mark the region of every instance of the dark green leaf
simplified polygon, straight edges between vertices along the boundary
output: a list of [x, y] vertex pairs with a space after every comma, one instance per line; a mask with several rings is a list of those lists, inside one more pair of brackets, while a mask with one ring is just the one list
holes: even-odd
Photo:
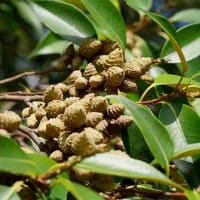
[[[200, 36], [199, 38], [200, 32], [200, 24], [193, 24], [186, 26], [178, 30], [177, 35], [177, 36], [179, 39], [182, 49], [183, 52], [187, 61], [191, 60], [196, 57], [200, 55]], [[164, 46], [161, 53], [161, 57], [163, 57], [169, 61], [171, 63], [180, 63], [180, 60], [177, 54], [174, 50], [173, 47], [169, 41], [167, 41]], [[189, 38], [188, 36], [189, 34]]]
[[200, 9], [194, 8], [190, 8], [192, 9], [188, 9], [182, 10], [176, 13], [170, 18], [170, 21], [174, 22], [177, 21], [182, 21], [186, 22], [199, 23], [200, 21]]
[[20, 200], [20, 198], [16, 192], [12, 187], [8, 187], [6, 186], [0, 185], [0, 199], [3, 200]]
[[5, 137], [0, 136], [0, 147], [1, 145], [0, 152], [0, 171], [11, 173], [14, 173], [26, 175], [32, 175], [37, 173], [36, 165], [35, 164], [19, 147], [14, 141]]
[[92, 17], [95, 22], [99, 27], [105, 36], [107, 36], [109, 39], [118, 41], [120, 45], [123, 49], [125, 49], [126, 43], [125, 26], [122, 17], [119, 12], [110, 1], [106, 0], [94, 0], [96, 1], [90, 0], [81, 0], [90, 13]]
[[66, 48], [67, 48], [70, 43], [67, 41], [63, 39], [62, 39], [53, 33], [52, 32], [48, 32], [45, 36], [37, 45], [32, 51], [29, 57], [32, 57], [40, 55], [55, 54], [62, 54]]
[[169, 134], [166, 129], [147, 107], [140, 105], [137, 104], [123, 97], [112, 95], [111, 95], [106, 98], [113, 98], [120, 101], [120, 102], [124, 104], [130, 115], [133, 117], [134, 121], [140, 130], [147, 144], [153, 155], [157, 160], [162, 167], [168, 172], [169, 168], [169, 161], [172, 157], [173, 153], [173, 143]]
[[97, 154], [93, 156], [84, 159], [79, 163], [75, 167], [87, 169], [93, 172], [103, 174], [118, 176], [120, 177], [133, 178], [153, 181], [165, 184], [173, 185], [173, 182], [155, 168], [148, 164], [142, 161], [123, 156], [110, 153], [104, 153], [100, 154]]
[[77, 8], [70, 4], [65, 3], [61, 1], [51, 0], [52, 1], [40, 0], [32, 0], [31, 3], [35, 12], [36, 12], [42, 22], [51, 30], [57, 34], [63, 37], [69, 41], [71, 41], [75, 43], [79, 43], [84, 39], [89, 37], [93, 37], [95, 35], [95, 31], [93, 27], [83, 12]]
[[66, 179], [59, 177], [61, 178], [59, 178], [53, 182], [53, 186], [56, 185], [61, 185], [65, 187], [66, 189], [66, 190], [70, 191], [77, 200], [90, 200], [88, 199], [95, 200], [103, 200], [103, 198], [97, 194], [97, 193], [92, 190], [88, 189], [88, 188], [77, 183], [71, 182], [70, 180]]

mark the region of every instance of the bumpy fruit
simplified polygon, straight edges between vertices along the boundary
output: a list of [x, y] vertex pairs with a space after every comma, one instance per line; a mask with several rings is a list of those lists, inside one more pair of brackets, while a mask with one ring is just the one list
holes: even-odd
[[36, 117], [35, 113], [31, 114], [26, 120], [27, 120], [27, 126], [31, 128], [37, 128], [37, 127], [39, 124], [39, 122]]
[[106, 63], [105, 65], [107, 58], [108, 60], [108, 55], [100, 55], [96, 57], [95, 57], [92, 62], [95, 66], [97, 71], [100, 72], [102, 72], [104, 70]]
[[50, 86], [45, 90], [44, 95], [44, 99], [45, 103], [47, 103], [53, 100], [63, 100], [63, 94], [61, 90], [61, 89], [58, 88], [54, 86]]
[[47, 113], [47, 115], [49, 118], [53, 118], [57, 117], [57, 115], [64, 113], [65, 105], [64, 101], [58, 100], [54, 100], [50, 102], [49, 102], [46, 108], [45, 109]]
[[97, 75], [97, 71], [95, 67], [92, 63], [89, 63], [86, 67], [84, 73], [84, 77], [88, 78], [92, 76]]
[[109, 124], [107, 120], [103, 119], [105, 120], [101, 120], [96, 126], [95, 129], [101, 132], [106, 132], [107, 129]]
[[80, 70], [76, 70], [74, 71], [70, 74], [69, 78], [68, 78], [71, 83], [74, 83], [75, 82], [77, 78], [82, 77], [82, 74]]
[[93, 139], [96, 145], [97, 144], [102, 142], [104, 138], [101, 132], [98, 131], [93, 128], [89, 127], [85, 128], [84, 129], [82, 132], [83, 132]]
[[114, 105], [109, 105], [107, 109], [107, 113], [109, 117], [110, 118], [117, 118], [124, 113], [125, 107], [121, 104], [112, 104]]
[[125, 63], [123, 68], [125, 72], [126, 77], [135, 78], [139, 77], [143, 74], [142, 71], [142, 66], [140, 64], [132, 62], [129, 62]]
[[79, 95], [79, 90], [76, 89], [75, 86], [71, 86], [68, 91], [69, 96], [72, 97], [78, 97]]
[[56, 150], [52, 152], [49, 157], [54, 160], [58, 162], [60, 162], [64, 159], [64, 155], [62, 151], [58, 150]]
[[85, 89], [87, 87], [88, 81], [87, 79], [83, 77], [79, 77], [79, 79], [78, 77], [74, 83], [75, 88], [79, 90]]
[[105, 97], [99, 96], [97, 96], [93, 98], [91, 102], [91, 107], [92, 111], [97, 112], [107, 113], [106, 112], [108, 107], [108, 103]]
[[10, 132], [14, 131], [18, 129], [21, 121], [21, 119], [17, 114], [12, 111], [5, 111], [2, 113], [0, 113], [0, 128], [3, 129], [4, 129]]
[[60, 149], [61, 150], [63, 151], [61, 152], [67, 153], [68, 151], [68, 146], [66, 144], [66, 140], [71, 133], [70, 131], [63, 131], [65, 132], [61, 132], [58, 137], [58, 145]]
[[62, 83], [58, 83], [57, 85], [56, 83], [56, 88], [58, 88], [64, 93], [62, 94], [66, 94], [69, 88], [66, 84]]
[[111, 120], [111, 122], [109, 122], [113, 125], [116, 125], [120, 127], [121, 128], [125, 128], [129, 127], [132, 123], [133, 122], [132, 117], [126, 115], [122, 115], [115, 120]]
[[137, 85], [135, 81], [130, 79], [125, 79], [123, 83], [120, 88], [123, 92], [137, 92]]
[[66, 107], [67, 107], [80, 100], [80, 98], [78, 97], [68, 97], [70, 98], [66, 98], [64, 101]]
[[91, 88], [98, 88], [104, 81], [104, 80], [103, 76], [102, 76], [98, 74], [97, 75], [91, 76], [89, 79], [89, 84]]
[[86, 117], [86, 125], [89, 127], [95, 127], [102, 119], [103, 121], [103, 114], [98, 112], [89, 112]]

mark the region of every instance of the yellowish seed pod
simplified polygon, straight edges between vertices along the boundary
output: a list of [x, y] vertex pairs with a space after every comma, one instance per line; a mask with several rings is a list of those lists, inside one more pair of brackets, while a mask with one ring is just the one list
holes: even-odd
[[46, 112], [44, 108], [41, 107], [39, 108], [38, 109], [35, 113], [36, 118], [39, 122], [45, 115], [46, 117]]
[[[149, 69], [152, 64], [157, 64], [157, 60], [155, 59], [154, 59], [147, 57], [142, 57], [140, 58], [136, 58], [131, 62], [134, 62], [140, 64], [141, 67], [142, 65], [141, 69], [143, 74], [145, 74]], [[158, 60], [159, 62], [159, 59]]]
[[88, 80], [87, 79], [83, 77], [79, 77], [79, 79], [78, 77], [74, 83], [74, 85], [77, 90], [81, 90], [86, 88], [88, 83]]
[[60, 162], [64, 159], [64, 155], [62, 151], [58, 150], [56, 150], [52, 152], [49, 157], [54, 160], [58, 162]]
[[111, 124], [115, 124], [120, 127], [122, 128], [126, 128], [130, 126], [132, 124], [133, 120], [131, 116], [123, 115], [121, 115], [121, 116], [116, 119], [117, 120], [113, 120], [112, 119]]
[[100, 121], [96, 126], [95, 129], [98, 131], [102, 132], [106, 132], [107, 129], [109, 124], [107, 120], [103, 119], [105, 120]]
[[94, 56], [101, 48], [102, 46], [102, 42], [99, 40], [92, 38], [90, 39], [88, 39], [81, 43], [83, 44], [80, 45], [80, 49], [79, 50], [82, 56], [86, 58], [90, 58]]
[[31, 128], [37, 128], [39, 124], [39, 122], [36, 117], [35, 113], [31, 114], [26, 120], [27, 120], [27, 126]]
[[108, 54], [118, 48], [119, 50], [119, 47], [118, 42], [109, 40], [104, 40], [103, 43], [102, 49], [101, 49], [103, 54]]
[[85, 108], [86, 112], [87, 113], [91, 111], [91, 98], [87, 97], [88, 98], [82, 98], [79, 103]]
[[64, 116], [64, 120], [65, 124], [73, 129], [74, 128], [78, 128], [84, 125], [86, 120], [86, 111], [84, 107], [80, 104], [77, 104], [75, 103], [71, 105], [65, 109]]
[[107, 109], [107, 114], [109, 117], [110, 118], [115, 118], [116, 119], [117, 118], [124, 113], [125, 107], [121, 104], [112, 104], [114, 105], [109, 105]]
[[119, 48], [116, 49], [109, 53], [109, 54], [106, 60], [105, 59], [104, 68], [106, 68], [104, 69], [109, 68], [113, 66], [117, 66], [122, 67], [123, 65], [124, 58], [123, 53], [123, 51]]
[[65, 129], [64, 123], [59, 119], [57, 118], [53, 118], [49, 120], [44, 122], [41, 122], [38, 127], [38, 135], [45, 138], [54, 138], [58, 137], [59, 133]]
[[143, 74], [142, 72], [142, 68], [141, 64], [140, 64], [136, 62], [129, 62], [125, 63], [123, 68], [125, 72], [126, 77], [132, 78], [136, 78], [141, 76]]
[[83, 132], [89, 136], [94, 140], [95, 144], [101, 143], [102, 142], [104, 138], [102, 133], [98, 131], [93, 128], [89, 127], [83, 129], [85, 130], [81, 132]]
[[14, 131], [18, 129], [21, 121], [21, 118], [18, 116], [20, 115], [18, 115], [12, 111], [5, 111], [2, 113], [0, 113], [0, 128], [3, 129], [4, 129], [10, 132]]
[[65, 132], [61, 132], [58, 137], [58, 145], [61, 151], [65, 153], [69, 152], [68, 151], [68, 148], [66, 144], [66, 140], [71, 133], [70, 131], [63, 131]]
[[66, 150], [64, 152], [67, 154], [73, 154], [72, 149], [72, 147], [74, 139], [78, 137], [80, 133], [76, 132], [74, 132], [70, 134], [66, 139], [64, 144], [65, 146], [63, 150]]
[[64, 100], [65, 106], [66, 107], [67, 107], [80, 100], [80, 98], [78, 97], [69, 97]]
[[95, 127], [102, 119], [103, 121], [103, 114], [99, 112], [89, 112], [86, 117], [86, 125], [90, 127]]
[[84, 132], [81, 132], [81, 133], [77, 135], [79, 136], [74, 137], [72, 141], [71, 148], [72, 153], [76, 155], [79, 155], [85, 157], [83, 156], [88, 156], [94, 154], [96, 149], [96, 147], [94, 139], [89, 135]]
[[55, 100], [63, 100], [63, 95], [62, 91], [58, 88], [54, 86], [50, 86], [45, 90], [44, 95], [44, 102], [47, 103], [50, 101]]
[[92, 76], [97, 75], [97, 71], [95, 67], [92, 63], [89, 63], [86, 67], [84, 73], [84, 77], [88, 78]]
[[91, 107], [92, 111], [97, 112], [107, 113], [106, 112], [108, 107], [108, 103], [106, 98], [101, 96], [98, 96], [94, 97], [91, 101]]
[[21, 114], [23, 118], [25, 118], [29, 116], [30, 116], [31, 112], [29, 107], [27, 107], [23, 109]]
[[122, 68], [118, 67], [110, 67], [107, 72], [106, 77], [106, 82], [108, 86], [112, 87], [116, 87], [120, 86], [123, 82], [125, 78], [125, 74]]
[[86, 94], [83, 98], [87, 98], [91, 99], [95, 97], [95, 93], [90, 93]]
[[77, 78], [82, 77], [82, 74], [80, 70], [76, 70], [72, 72], [68, 78], [71, 83], [74, 83], [75, 82]]
[[89, 84], [91, 88], [98, 88], [104, 81], [104, 80], [103, 76], [102, 76], [98, 74], [97, 75], [91, 76], [89, 79]]
[[100, 72], [101, 72], [107, 67], [104, 67], [105, 65], [106, 60], [108, 59], [108, 55], [100, 55], [96, 57], [95, 57], [92, 62], [95, 66], [97, 71]]
[[65, 104], [64, 101], [58, 100], [52, 100], [54, 101], [50, 101], [45, 109], [47, 113], [47, 115], [49, 118], [53, 118], [57, 117], [57, 115], [64, 113], [65, 108]]
[[95, 174], [94, 176], [93, 174], [93, 177], [91, 181], [92, 186], [99, 191], [105, 192], [106, 191], [113, 191], [114, 187], [115, 189], [115, 184], [114, 177], [112, 176], [99, 174]]
[[136, 82], [130, 79], [125, 79], [123, 83], [120, 88], [123, 92], [137, 92], [137, 86]]
[[77, 90], [73, 85], [71, 88], [70, 86], [68, 93], [70, 97], [79, 97], [79, 90]]
[[60, 89], [63, 93], [64, 94], [66, 94], [69, 89], [69, 86], [63, 83], [59, 83], [55, 85], [55, 87]]

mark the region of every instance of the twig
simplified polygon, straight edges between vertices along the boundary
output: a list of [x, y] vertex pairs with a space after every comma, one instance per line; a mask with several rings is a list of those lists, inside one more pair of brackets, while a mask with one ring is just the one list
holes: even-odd
[[46, 70], [40, 71], [27, 71], [17, 75], [10, 77], [6, 79], [0, 80], [0, 85], [8, 83], [24, 77], [34, 75], [43, 75], [53, 72], [62, 72], [67, 70], [60, 70], [53, 68], [51, 68]]
[[28, 92], [18, 91], [14, 91], [12, 92], [6, 92], [0, 93], [0, 95], [13, 95], [28, 96], [41, 95], [44, 93], [42, 92], [30, 92], [32, 93]]

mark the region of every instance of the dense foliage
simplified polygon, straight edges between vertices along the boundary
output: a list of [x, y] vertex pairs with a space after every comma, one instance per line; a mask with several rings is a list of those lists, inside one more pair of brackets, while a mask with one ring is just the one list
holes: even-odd
[[199, 3], [195, 1], [111, 0], [6, 0], [0, 2], [0, 112], [0, 199], [4, 200], [33, 199], [76, 199], [80, 200], [123, 199], [139, 199], [143, 200], [156, 199], [179, 199], [200, 200], [200, 190], [200, 125], [200, 84], [199, 80], [200, 52], [200, 14]]

